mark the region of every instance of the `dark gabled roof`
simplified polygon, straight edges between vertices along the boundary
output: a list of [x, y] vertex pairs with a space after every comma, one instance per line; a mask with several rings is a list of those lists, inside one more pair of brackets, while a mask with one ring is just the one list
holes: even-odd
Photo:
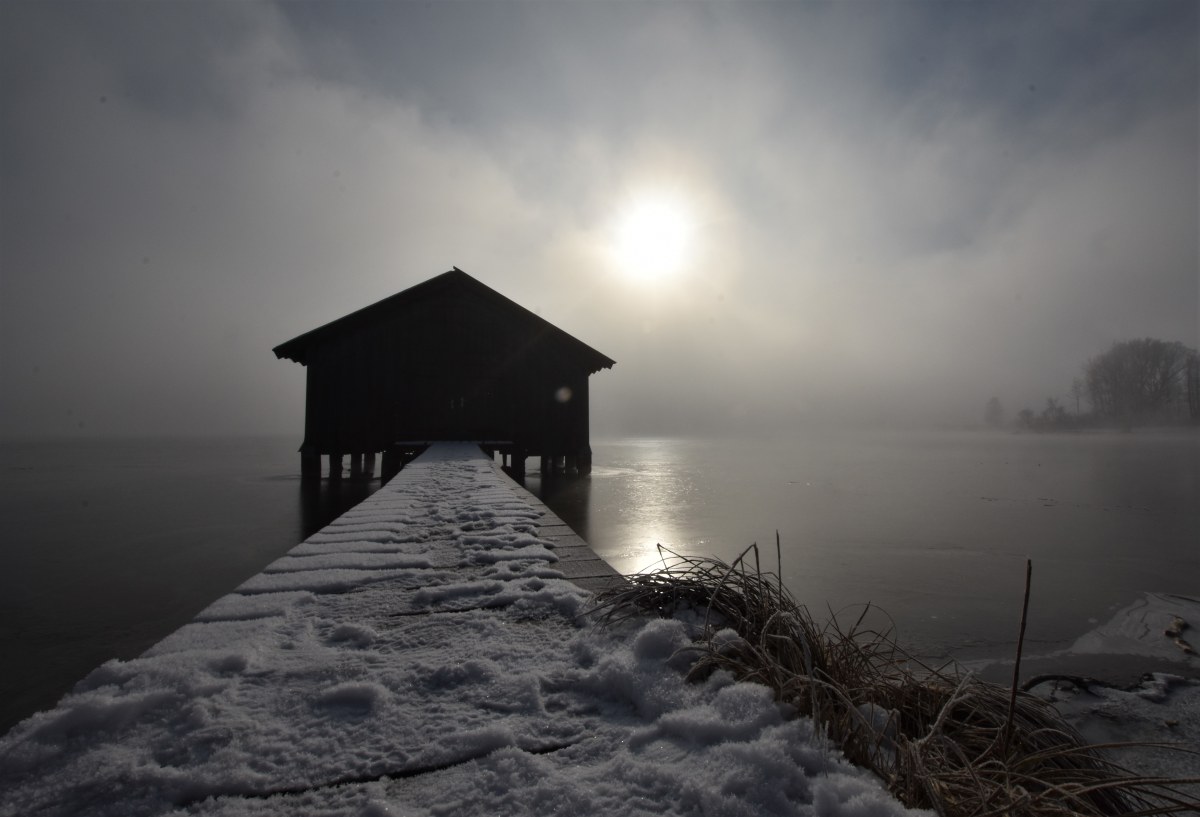
[[287, 358], [307, 366], [311, 350], [321, 343], [379, 321], [383, 321], [425, 299], [457, 290], [471, 294], [512, 313], [515, 318], [533, 326], [538, 335], [562, 346], [586, 363], [589, 374], [615, 365], [615, 361], [602, 354], [455, 267], [449, 271], [296, 337], [275, 347], [273, 351], [279, 359]]

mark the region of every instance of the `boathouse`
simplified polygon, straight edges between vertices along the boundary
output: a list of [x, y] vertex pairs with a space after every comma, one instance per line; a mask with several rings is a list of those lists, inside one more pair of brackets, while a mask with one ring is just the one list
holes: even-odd
[[431, 441], [457, 440], [479, 442], [493, 457], [499, 451], [513, 475], [523, 477], [525, 457], [541, 456], [543, 473], [561, 471], [590, 472], [591, 463], [588, 400], [588, 376], [614, 365], [614, 361], [456, 268], [274, 347], [276, 358], [294, 360], [307, 368], [305, 432], [300, 452], [304, 478], [321, 476], [321, 456], [329, 457], [329, 477], [340, 478], [347, 454], [352, 477], [372, 474], [376, 454], [382, 454], [382, 477], [387, 480]]

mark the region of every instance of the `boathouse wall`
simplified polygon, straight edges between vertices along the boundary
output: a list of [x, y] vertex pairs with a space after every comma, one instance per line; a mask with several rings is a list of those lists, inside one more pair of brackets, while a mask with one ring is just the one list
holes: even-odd
[[384, 476], [428, 441], [475, 440], [511, 459], [514, 472], [521, 473], [525, 456], [540, 456], [551, 465], [586, 471], [590, 466], [588, 380], [591, 374], [614, 365], [613, 361], [457, 269], [276, 347], [276, 356], [295, 360], [307, 366], [305, 436], [301, 449], [303, 474], [320, 476], [319, 456], [330, 457], [330, 477], [340, 476], [343, 455], [351, 455], [351, 472], [363, 473], [367, 455], [384, 453]]

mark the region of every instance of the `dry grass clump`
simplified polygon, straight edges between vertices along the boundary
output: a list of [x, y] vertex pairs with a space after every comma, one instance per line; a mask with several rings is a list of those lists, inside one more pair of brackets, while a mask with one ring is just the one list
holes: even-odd
[[[873, 770], [902, 803], [950, 817], [1073, 815], [1148, 815], [1200, 812], [1200, 804], [1179, 787], [1200, 781], [1141, 777], [1107, 760], [1101, 746], [1089, 746], [1049, 703], [1029, 694], [978, 680], [954, 666], [931, 668], [902, 651], [888, 633], [864, 627], [867, 610], [846, 630], [834, 619], [822, 627], [791, 597], [776, 575], [759, 570], [757, 546], [752, 546], [730, 565], [715, 559], [689, 558], [665, 550], [662, 569], [628, 577], [628, 585], [604, 593], [597, 602], [602, 620], [611, 623], [646, 612], [669, 616], [682, 609], [704, 612], [704, 633], [693, 647], [700, 653], [688, 676], [695, 680], [721, 668], [738, 678], [772, 687], [778, 699], [813, 717], [851, 762]], [[722, 627], [734, 629], [741, 638], [712, 638]]]

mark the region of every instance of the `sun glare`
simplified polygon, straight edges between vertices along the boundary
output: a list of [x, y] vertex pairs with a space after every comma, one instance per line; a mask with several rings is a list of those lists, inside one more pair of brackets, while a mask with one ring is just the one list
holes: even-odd
[[618, 217], [614, 246], [617, 262], [624, 272], [639, 279], [652, 280], [677, 273], [686, 265], [692, 236], [692, 228], [686, 208], [681, 202], [666, 196], [646, 197], [635, 200]]

